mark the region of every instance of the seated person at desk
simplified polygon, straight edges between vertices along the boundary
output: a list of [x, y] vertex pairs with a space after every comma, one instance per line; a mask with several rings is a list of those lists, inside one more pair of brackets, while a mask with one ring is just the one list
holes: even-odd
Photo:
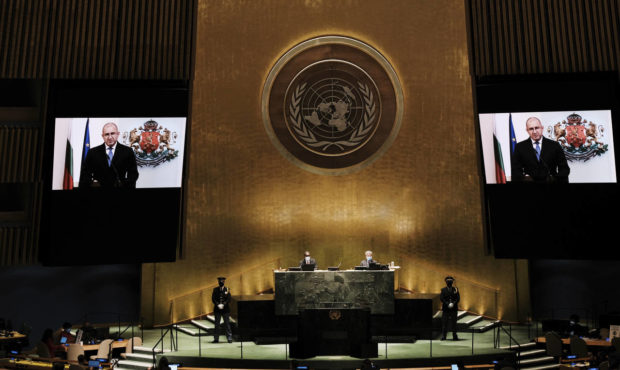
[[95, 328], [88, 322], [86, 321], [80, 329], [81, 331], [82, 329], [82, 341], [85, 343], [94, 343], [97, 338], [97, 332]]
[[[76, 339], [74, 335], [72, 335], [70, 331], [72, 326], [69, 322], [64, 322], [61, 328], [54, 332], [53, 336], [54, 344], [56, 344], [75, 343], [75, 339]], [[67, 338], [65, 340], [61, 339], [63, 338]]]
[[379, 262], [373, 259], [373, 252], [369, 250], [368, 249], [365, 253], [365, 256], [366, 258], [360, 262], [360, 266], [368, 268], [372, 262], [378, 264]]
[[304, 257], [300, 262], [300, 267], [304, 268], [302, 267], [305, 265], [314, 265], [316, 270], [316, 260], [310, 256], [310, 252], [309, 251], [305, 251], [304, 253]]
[[61, 345], [54, 344], [53, 339], [53, 330], [50, 328], [44, 330], [41, 340], [37, 345], [34, 350], [36, 354], [43, 358], [48, 358], [59, 357], [56, 355], [66, 356], [66, 351], [65, 346]]
[[587, 334], [587, 329], [581, 325], [579, 323], [580, 319], [578, 315], [574, 314], [572, 314], [569, 319], [569, 322], [566, 328], [564, 335], [566, 337], [570, 337], [574, 335], [581, 337]]

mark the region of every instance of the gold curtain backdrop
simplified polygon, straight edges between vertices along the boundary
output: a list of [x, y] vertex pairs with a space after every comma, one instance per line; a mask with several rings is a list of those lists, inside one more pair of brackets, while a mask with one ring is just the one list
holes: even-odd
[[[148, 323], [159, 324], [188, 318], [212, 310], [204, 296], [219, 275], [230, 276], [232, 294], [253, 294], [273, 288], [273, 268], [297, 265], [305, 250], [310, 250], [322, 269], [342, 262], [341, 269], [358, 265], [367, 249], [373, 250], [377, 259], [384, 263], [392, 261], [401, 266], [399, 280], [402, 288], [426, 293], [439, 292], [446, 274], [454, 275], [462, 286], [462, 308], [510, 320], [524, 319], [530, 310], [526, 261], [498, 260], [484, 251], [481, 187], [475, 136], [473, 96], [469, 62], [465, 2], [449, 0], [330, 1], [312, 0], [229, 1], [205, 0], [198, 2], [195, 67], [193, 88], [189, 168], [187, 172], [185, 237], [182, 256], [174, 263], [144, 264], [142, 280], [142, 314]], [[261, 94], [264, 82], [272, 66], [282, 54], [299, 42], [322, 35], [342, 35], [360, 40], [379, 50], [395, 68], [404, 90], [404, 114], [400, 132], [385, 154], [363, 170], [343, 176], [316, 175], [299, 168], [284, 158], [270, 142], [261, 119]]]

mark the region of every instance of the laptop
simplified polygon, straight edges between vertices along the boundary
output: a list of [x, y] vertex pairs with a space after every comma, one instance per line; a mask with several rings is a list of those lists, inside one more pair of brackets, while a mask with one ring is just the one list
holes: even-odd
[[301, 266], [302, 271], [314, 271], [315, 269], [316, 264], [305, 264]]
[[290, 267], [286, 270], [291, 271], [301, 271], [301, 267], [296, 266], [294, 267]]
[[362, 266], [355, 266], [354, 269], [357, 270], [368, 270], [368, 267]]
[[370, 262], [369, 265], [368, 269], [371, 270], [379, 270], [381, 269], [381, 265], [378, 263], [374, 262]]

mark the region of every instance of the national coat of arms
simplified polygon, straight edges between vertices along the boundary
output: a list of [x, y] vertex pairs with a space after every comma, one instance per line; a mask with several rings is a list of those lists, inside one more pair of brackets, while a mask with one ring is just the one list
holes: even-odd
[[323, 36], [298, 44], [282, 56], [272, 69], [265, 83], [262, 99], [263, 123], [272, 142], [284, 156], [300, 167], [315, 173], [336, 175], [352, 172], [370, 163], [386, 151], [399, 131], [402, 117], [403, 97], [398, 77], [388, 61], [375, 49], [361, 41], [339, 36]]
[[554, 136], [556, 141], [563, 147], [566, 157], [568, 161], [587, 161], [593, 157], [601, 155], [608, 151], [608, 144], [604, 143], [605, 129], [603, 125], [598, 125], [594, 122], [583, 119], [579, 114], [573, 113], [561, 122], [557, 122], [553, 127], [547, 127], [547, 134]]
[[178, 150], [172, 147], [178, 137], [177, 133], [170, 130], [160, 125], [155, 120], [149, 120], [142, 125], [122, 134], [122, 141], [133, 149], [136, 156], [137, 165], [141, 167], [150, 166], [154, 167], [164, 162], [172, 160], [178, 156]]

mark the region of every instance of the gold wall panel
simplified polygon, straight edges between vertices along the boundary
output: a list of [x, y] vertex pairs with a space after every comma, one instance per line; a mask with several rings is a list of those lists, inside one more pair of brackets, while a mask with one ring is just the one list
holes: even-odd
[[[445, 274], [451, 274], [465, 285], [461, 307], [513, 319], [525, 315], [530, 301], [516, 297], [529, 295], [515, 288], [528, 286], [525, 262], [498, 260], [484, 253], [481, 192], [477, 162], [471, 80], [468, 56], [465, 3], [461, 1], [357, 1], [283, 0], [261, 1], [200, 0], [197, 17], [196, 53], [191, 124], [191, 151], [189, 159], [184, 255], [174, 263], [146, 264], [143, 268], [142, 313], [148, 323], [164, 323], [172, 320], [170, 299], [215, 284], [217, 276], [248, 275], [268, 283], [271, 278], [273, 261], [283, 267], [297, 264], [304, 250], [309, 249], [322, 268], [342, 262], [342, 269], [359, 264], [366, 249], [372, 249], [380, 262], [394, 261], [401, 265], [400, 286], [416, 291], [439, 292]], [[282, 53], [302, 41], [322, 35], [341, 35], [356, 38], [375, 47], [386, 57], [399, 75], [404, 95], [404, 114], [399, 135], [381, 158], [356, 173], [339, 176], [323, 176], [302, 170], [285, 159], [270, 142], [261, 120], [260, 97], [267, 74]], [[261, 284], [232, 287], [232, 294], [254, 294]]]

